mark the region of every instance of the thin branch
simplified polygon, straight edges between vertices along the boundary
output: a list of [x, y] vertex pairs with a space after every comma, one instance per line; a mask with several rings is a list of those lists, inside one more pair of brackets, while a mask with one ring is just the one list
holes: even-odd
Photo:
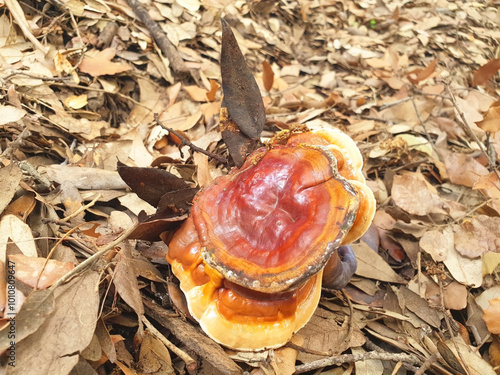
[[424, 130], [425, 134], [427, 138], [438, 158], [442, 163], [443, 161], [441, 156], [438, 152], [432, 139], [422, 118], [420, 114], [413, 96], [412, 95], [411, 100], [412, 103], [418, 119], [420, 123]]
[[227, 166], [228, 165], [228, 161], [216, 154], [203, 149], [195, 145], [181, 134], [170, 128], [165, 125], [160, 121], [157, 113], [155, 113], [154, 116], [156, 122], [166, 130], [174, 135], [179, 138], [183, 145], [187, 146], [194, 151], [205, 155], [212, 159], [216, 160], [218, 162]]
[[90, 257], [81, 263], [72, 270], [67, 273], [49, 288], [52, 290], [67, 282], [70, 279], [76, 275], [82, 272], [92, 265], [101, 257], [116, 246], [127, 238], [136, 228], [138, 224], [135, 224], [125, 231], [113, 241], [109, 243], [101, 248], [94, 254]]
[[146, 326], [151, 334], [152, 334], [158, 339], [172, 352], [185, 362], [188, 372], [191, 373], [196, 370], [197, 364], [195, 360], [188, 354], [177, 347], [171, 342], [153, 326], [151, 322], [142, 314], [141, 320]]
[[352, 363], [360, 361], [373, 360], [400, 362], [418, 365], [422, 363], [420, 359], [413, 355], [402, 353], [392, 353], [372, 351], [358, 354], [345, 354], [314, 361], [303, 365], [296, 366], [295, 370], [295, 374], [298, 374], [317, 369], [333, 365], [339, 365], [345, 363]]
[[192, 76], [196, 79], [193, 75], [193, 72], [185, 65], [184, 61], [180, 56], [175, 46], [170, 41], [165, 33], [161, 28], [151, 17], [146, 9], [141, 4], [138, 0], [127, 0], [127, 3], [136, 14], [140, 21], [142, 21], [151, 34], [164, 55], [167, 57], [175, 74], [181, 78]]

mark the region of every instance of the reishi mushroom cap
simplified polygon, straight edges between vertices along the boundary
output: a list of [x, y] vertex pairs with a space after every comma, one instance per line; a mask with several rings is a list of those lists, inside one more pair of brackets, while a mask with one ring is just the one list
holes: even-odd
[[358, 238], [367, 230], [375, 211], [375, 200], [362, 175], [362, 158], [353, 140], [339, 130], [329, 130], [292, 135], [285, 146], [271, 145], [266, 149], [259, 149], [249, 156], [243, 166], [218, 179], [197, 194], [189, 217], [171, 240], [167, 257], [185, 295], [190, 313], [211, 338], [225, 346], [239, 350], [258, 350], [282, 346], [311, 318], [319, 301], [322, 283], [328, 282], [331, 287], [343, 287], [355, 270], [355, 259], [351, 248], [345, 245]]
[[337, 173], [335, 156], [325, 147], [302, 144], [298, 146], [278, 146], [271, 149], [261, 149], [250, 155], [240, 169], [222, 177], [195, 197], [191, 213], [202, 245], [202, 255], [205, 262], [231, 282], [256, 291], [268, 293], [281, 292], [301, 283], [322, 269], [334, 251], [339, 247], [355, 220], [358, 207], [358, 193], [342, 176]]

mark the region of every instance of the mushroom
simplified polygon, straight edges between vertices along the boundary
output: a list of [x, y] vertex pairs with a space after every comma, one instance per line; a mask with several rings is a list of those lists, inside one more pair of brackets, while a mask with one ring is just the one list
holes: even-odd
[[210, 337], [224, 346], [239, 350], [258, 350], [282, 346], [309, 320], [318, 304], [324, 279], [330, 287], [342, 288], [347, 282], [356, 268], [354, 253], [347, 244], [359, 238], [369, 226], [375, 212], [375, 202], [361, 172], [362, 158], [353, 141], [342, 132], [335, 130], [302, 133], [290, 136], [286, 145], [271, 144], [268, 148], [258, 149], [248, 157], [242, 166], [219, 178], [195, 196], [190, 216], [173, 237], [169, 245], [167, 259], [185, 294], [190, 313]]

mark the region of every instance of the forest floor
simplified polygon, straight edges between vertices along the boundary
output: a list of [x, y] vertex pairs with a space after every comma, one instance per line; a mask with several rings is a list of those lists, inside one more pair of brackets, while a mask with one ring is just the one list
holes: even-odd
[[[500, 182], [500, 132], [499, 71], [500, 14], [497, 1], [395, 0], [236, 1], [224, 0], [162, 0], [158, 1], [54, 0], [48, 2], [0, 0], [0, 262], [0, 305], [3, 316], [0, 337], [3, 369], [9, 374], [282, 374], [500, 374]], [[218, 128], [221, 103], [221, 16], [226, 19], [261, 90], [268, 120], [261, 138], [265, 140], [297, 123], [312, 129], [338, 127], [352, 137], [363, 154], [365, 175], [378, 203], [373, 226], [354, 246], [359, 268], [348, 286], [339, 292], [326, 290], [311, 321], [283, 348], [252, 353], [230, 351], [216, 344], [182, 313], [182, 297], [165, 261], [166, 246], [157, 238], [158, 224], [173, 229], [187, 215], [134, 227], [157, 209], [134, 194], [118, 175], [117, 165], [162, 168], [184, 179], [193, 187], [202, 187], [228, 172], [228, 166], [208, 156], [229, 157]], [[197, 152], [166, 128], [181, 134], [204, 152]], [[148, 184], [144, 176], [130, 172], [129, 178]], [[143, 23], [145, 12], [152, 21]]]

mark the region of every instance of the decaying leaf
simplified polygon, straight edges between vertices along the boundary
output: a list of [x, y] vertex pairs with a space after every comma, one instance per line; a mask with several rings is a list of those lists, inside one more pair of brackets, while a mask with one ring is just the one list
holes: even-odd
[[9, 261], [13, 263], [16, 271], [15, 278], [27, 285], [41, 289], [48, 288], [65, 274], [74, 268], [74, 264], [70, 262], [62, 262], [50, 259], [48, 261], [44, 258], [38, 257], [28, 257], [23, 254], [9, 255]]
[[[39, 373], [61, 374], [68, 374], [79, 360], [79, 353], [85, 349], [91, 341], [96, 326], [99, 303], [98, 285], [100, 277], [98, 272], [88, 271], [53, 291], [55, 307], [53, 312], [49, 314], [39, 328], [33, 334], [16, 343], [16, 366], [10, 369], [11, 374], [19, 375]], [[33, 314], [27, 319], [38, 319], [37, 315]]]
[[422, 175], [415, 173], [406, 173], [406, 174], [393, 177], [392, 198], [397, 205], [409, 213], [422, 216], [427, 215], [432, 213], [437, 214], [445, 214], [444, 203], [437, 193], [435, 189], [424, 179]]
[[365, 340], [358, 327], [353, 328], [351, 337], [348, 335], [349, 331], [348, 325], [348, 321], [344, 321], [343, 325], [338, 325], [334, 319], [334, 314], [322, 309], [318, 309], [309, 322], [296, 334], [303, 337], [304, 341], [302, 347], [305, 349], [304, 352], [300, 352], [298, 358], [302, 361], [321, 358], [317, 355], [330, 356], [339, 354], [348, 348], [363, 345]]
[[253, 75], [247, 66], [245, 60], [232, 31], [226, 20], [221, 19], [223, 36], [222, 36], [221, 59], [221, 67], [222, 85], [224, 97], [224, 102], [227, 107], [230, 117], [236, 124], [239, 130], [252, 139], [257, 139], [260, 135], [262, 131], [266, 120], [264, 107], [258, 86]]
[[472, 258], [477, 257], [488, 251], [500, 252], [500, 218], [483, 215], [478, 215], [470, 219], [465, 219], [459, 224], [455, 224], [453, 227], [455, 242], [455, 246], [458, 252], [463, 255]]
[[119, 294], [128, 305], [133, 308], [137, 315], [139, 320], [144, 313], [144, 308], [141, 297], [137, 280], [137, 276], [133, 267], [129, 245], [130, 244], [124, 242], [121, 253], [117, 254], [118, 260], [114, 275], [113, 282]]

